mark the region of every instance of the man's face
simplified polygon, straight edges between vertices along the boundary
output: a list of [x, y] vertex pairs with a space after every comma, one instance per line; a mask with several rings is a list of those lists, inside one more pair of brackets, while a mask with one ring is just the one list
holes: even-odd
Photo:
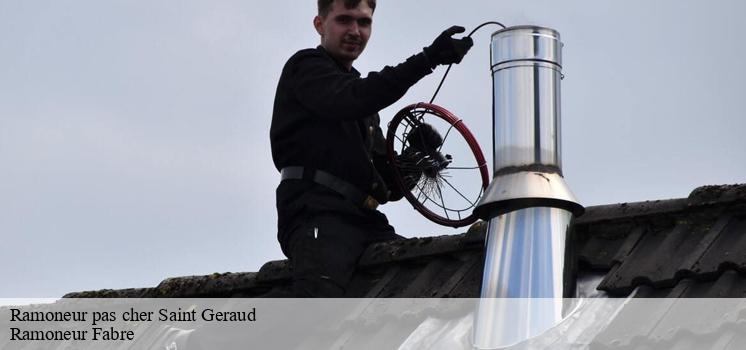
[[324, 17], [316, 16], [314, 19], [314, 25], [321, 38], [321, 44], [330, 54], [334, 58], [349, 69], [352, 65], [352, 63], [363, 51], [371, 34], [373, 10], [370, 8], [365, 0], [361, 1], [356, 8], [346, 8], [342, 0], [336, 0], [332, 5], [331, 11]]

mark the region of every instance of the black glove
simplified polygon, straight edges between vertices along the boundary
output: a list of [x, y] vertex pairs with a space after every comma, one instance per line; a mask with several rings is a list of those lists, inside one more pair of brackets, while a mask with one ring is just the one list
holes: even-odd
[[460, 63], [462, 59], [473, 45], [473, 40], [469, 37], [464, 37], [460, 39], [455, 39], [451, 37], [455, 34], [465, 32], [465, 27], [456, 26], [452, 26], [439, 35], [430, 46], [424, 48], [423, 50], [430, 63], [430, 67], [434, 69], [437, 65], [441, 64], [445, 65], [447, 64]]

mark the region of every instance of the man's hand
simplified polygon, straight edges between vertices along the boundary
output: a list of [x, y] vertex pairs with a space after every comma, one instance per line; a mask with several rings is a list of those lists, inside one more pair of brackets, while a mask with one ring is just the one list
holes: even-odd
[[462, 59], [473, 45], [473, 40], [469, 37], [464, 37], [460, 39], [451, 38], [454, 34], [465, 32], [465, 28], [460, 26], [452, 26], [439, 35], [431, 45], [422, 49], [430, 62], [430, 66], [434, 69], [439, 64], [447, 65], [446, 64], [460, 63]]

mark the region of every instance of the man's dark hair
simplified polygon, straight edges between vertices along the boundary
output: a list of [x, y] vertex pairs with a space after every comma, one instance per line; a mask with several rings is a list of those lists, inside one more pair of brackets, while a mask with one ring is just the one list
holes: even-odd
[[[322, 17], [326, 17], [331, 10], [332, 4], [337, 0], [318, 0], [318, 15]], [[376, 4], [376, 0], [343, 0], [346, 8], [350, 9], [358, 6], [361, 1], [365, 1], [371, 10], [375, 11]]]

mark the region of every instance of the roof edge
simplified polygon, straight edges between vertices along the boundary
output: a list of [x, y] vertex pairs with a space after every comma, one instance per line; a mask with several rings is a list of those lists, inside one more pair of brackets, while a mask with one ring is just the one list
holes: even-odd
[[729, 204], [736, 202], [746, 203], [746, 184], [730, 184], [728, 185], [720, 185], [700, 186], [693, 190], [688, 197], [684, 198], [623, 203], [617, 204], [593, 206], [587, 207], [584, 215], [576, 219], [576, 224], [582, 225], [602, 221], [625, 220], [652, 215], [666, 214], [709, 206]]

